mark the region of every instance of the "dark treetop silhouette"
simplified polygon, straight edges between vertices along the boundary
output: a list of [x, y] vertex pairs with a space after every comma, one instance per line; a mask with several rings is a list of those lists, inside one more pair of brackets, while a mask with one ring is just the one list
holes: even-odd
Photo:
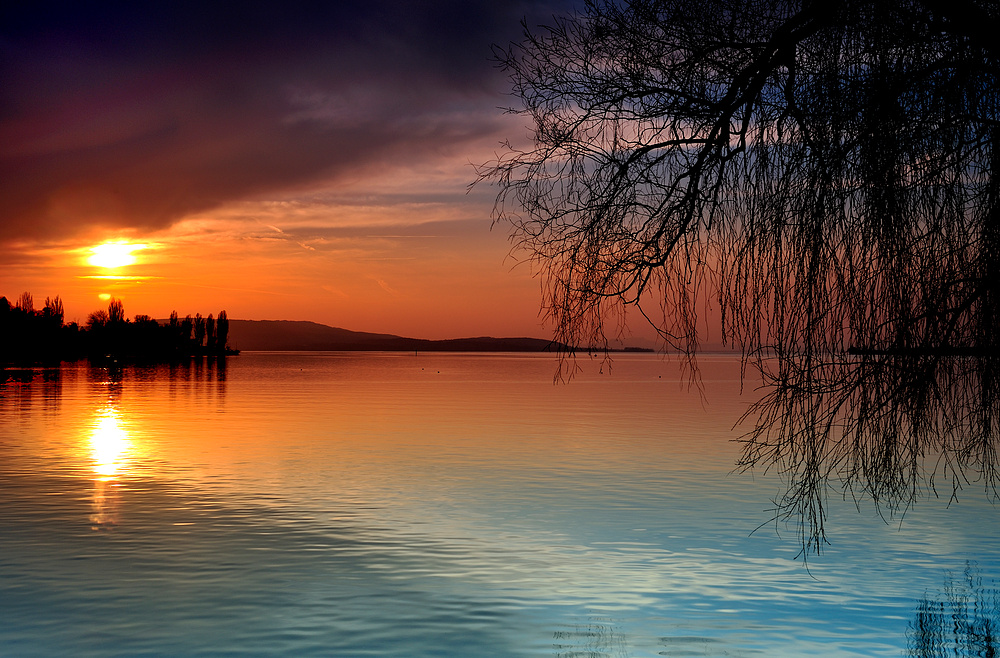
[[85, 328], [73, 323], [64, 323], [63, 305], [59, 297], [47, 298], [41, 311], [35, 311], [32, 294], [24, 292], [12, 307], [6, 297], [0, 297], [0, 365], [14, 363], [56, 362], [83, 358], [100, 359], [168, 360], [193, 356], [219, 356], [237, 353], [228, 346], [229, 322], [225, 311], [221, 311], [217, 321], [209, 314], [207, 321], [198, 314], [193, 322], [190, 316], [181, 321], [176, 312], [172, 312], [168, 324], [162, 325], [147, 315], [136, 315], [132, 321], [126, 318], [122, 301], [111, 299], [107, 310], [100, 310], [89, 314]]
[[818, 551], [824, 543], [824, 499], [836, 483], [848, 494], [868, 496], [888, 515], [906, 508], [923, 490], [944, 478], [954, 491], [975, 478], [995, 495], [998, 418], [997, 307], [1000, 294], [1000, 184], [994, 175], [1000, 157], [999, 4], [975, 0], [843, 1], [638, 0], [587, 3], [584, 10], [497, 52], [519, 104], [510, 110], [531, 118], [535, 145], [526, 151], [508, 145], [495, 161], [480, 168], [479, 178], [499, 185], [494, 219], [512, 224], [515, 247], [525, 250], [545, 280], [543, 306], [562, 345], [602, 345], [623, 328], [625, 307], [633, 304], [657, 328], [667, 347], [685, 352], [693, 369], [706, 309], [721, 318], [723, 338], [739, 347], [765, 378], [767, 392], [751, 412], [756, 428], [744, 438], [741, 466], [775, 468], [787, 477], [788, 494], [778, 502], [778, 518], [799, 520], [803, 551]]

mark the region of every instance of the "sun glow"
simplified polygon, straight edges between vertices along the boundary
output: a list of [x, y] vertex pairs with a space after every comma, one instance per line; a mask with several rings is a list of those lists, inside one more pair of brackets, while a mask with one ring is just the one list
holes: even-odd
[[87, 260], [92, 265], [108, 269], [112, 269], [134, 264], [137, 260], [133, 252], [147, 248], [146, 244], [134, 244], [122, 242], [108, 242], [91, 248], [92, 255]]

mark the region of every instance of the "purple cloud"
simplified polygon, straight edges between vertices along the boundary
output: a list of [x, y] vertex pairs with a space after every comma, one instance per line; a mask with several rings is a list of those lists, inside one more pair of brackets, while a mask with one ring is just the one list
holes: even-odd
[[0, 10], [0, 167], [0, 240], [45, 240], [71, 235], [95, 226], [142, 230], [166, 227], [185, 215], [258, 194], [287, 190], [422, 154], [445, 145], [460, 145], [498, 132], [505, 82], [490, 60], [490, 44], [518, 38], [520, 17], [542, 21], [561, 8], [543, 4], [482, 2], [244, 3], [238, 6], [198, 2], [112, 3], [96, 8], [87, 3], [23, 3]]

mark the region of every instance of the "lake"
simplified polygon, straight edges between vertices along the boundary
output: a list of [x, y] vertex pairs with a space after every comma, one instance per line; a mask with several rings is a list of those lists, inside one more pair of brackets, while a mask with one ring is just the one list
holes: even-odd
[[957, 581], [970, 562], [988, 589], [1000, 575], [999, 509], [972, 483], [956, 502], [925, 497], [903, 518], [886, 523], [864, 504], [830, 499], [827, 551], [802, 561], [795, 527], [767, 522], [782, 482], [774, 474], [732, 472], [740, 453], [734, 424], [755, 393], [741, 393], [738, 359], [722, 355], [701, 358], [704, 397], [682, 385], [677, 363], [652, 354], [617, 354], [610, 369], [584, 357], [576, 379], [555, 385], [552, 354], [244, 353], [221, 366], [211, 362], [114, 370], [79, 365], [0, 374], [0, 581], [0, 654], [16, 656], [214, 655], [445, 656], [900, 656], [923, 597], [942, 599], [950, 573]]

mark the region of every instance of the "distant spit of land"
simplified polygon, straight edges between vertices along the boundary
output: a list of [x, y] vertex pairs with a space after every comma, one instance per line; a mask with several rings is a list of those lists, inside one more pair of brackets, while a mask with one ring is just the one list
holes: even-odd
[[[241, 351], [418, 351], [455, 352], [567, 352], [566, 346], [549, 340], [524, 337], [477, 337], [437, 340], [411, 338], [390, 334], [358, 332], [307, 321], [269, 320], [229, 320], [225, 309], [215, 318], [212, 314], [181, 317], [173, 311], [168, 319], [157, 319], [141, 314], [127, 318], [121, 300], [111, 299], [107, 309], [90, 313], [85, 324], [64, 321], [65, 313], [60, 297], [47, 298], [41, 310], [35, 310], [33, 296], [25, 291], [13, 305], [5, 296], [0, 296], [0, 370], [10, 364], [56, 363], [84, 359], [111, 362], [136, 361], [153, 362], [174, 361], [196, 357], [224, 357]], [[612, 351], [651, 351], [636, 348]]]
[[231, 346], [242, 351], [443, 351], [498, 352], [555, 352], [564, 347], [558, 343], [542, 339], [523, 337], [506, 338], [488, 337], [476, 337], [440, 340], [431, 340], [410, 338], [389, 334], [358, 332], [307, 321], [267, 320], [229, 320], [229, 342]]

